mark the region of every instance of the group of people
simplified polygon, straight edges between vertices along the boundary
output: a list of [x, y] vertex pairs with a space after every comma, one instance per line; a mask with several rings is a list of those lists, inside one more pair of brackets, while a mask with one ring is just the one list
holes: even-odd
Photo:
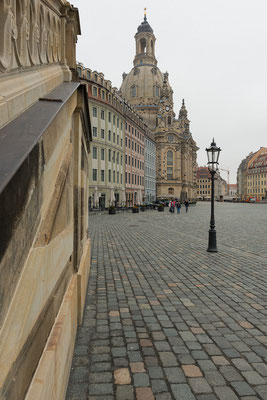
[[[180, 214], [181, 208], [181, 204], [179, 200], [172, 200], [171, 202], [170, 200], [169, 207], [169, 211], [173, 213], [174, 213], [176, 207], [177, 210], [177, 213]], [[188, 212], [189, 204], [188, 200], [184, 200], [186, 201], [184, 203], [186, 212]]]

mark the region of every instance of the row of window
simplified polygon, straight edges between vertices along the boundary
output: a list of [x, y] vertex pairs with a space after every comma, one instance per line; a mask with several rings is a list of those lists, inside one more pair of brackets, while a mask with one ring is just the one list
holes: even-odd
[[[112, 178], [112, 171], [110, 168], [108, 171], [108, 182], [113, 183], [122, 184], [122, 174], [118, 173], [120, 172], [113, 171], [113, 181]], [[97, 169], [93, 169], [92, 172], [92, 177], [93, 181], [98, 181], [98, 171]], [[100, 178], [101, 182], [105, 182], [105, 170], [100, 170]], [[116, 179], [117, 177], [117, 181]]]
[[132, 135], [133, 135], [139, 139], [144, 142], [144, 135], [143, 135], [140, 133], [139, 132], [136, 128], [132, 127], [131, 129], [131, 125], [126, 122], [125, 124], [125, 128], [127, 132], [127, 128], [130, 133], [132, 128]]
[[[123, 147], [123, 141], [122, 137], [121, 140], [118, 134], [117, 135], [117, 145], [121, 145], [119, 146]], [[93, 137], [98, 137], [98, 131], [97, 127], [93, 127]], [[105, 131], [106, 130], [102, 129], [100, 131], [100, 137], [101, 139], [105, 139]], [[114, 131], [113, 133], [113, 142], [115, 145], [116, 141], [116, 135]], [[108, 134], [108, 141], [111, 141], [111, 132], [109, 129]]]
[[144, 155], [144, 148], [133, 140], [131, 141], [129, 138], [125, 137], [125, 146], [131, 149], [137, 152], [142, 155]]
[[125, 154], [125, 164], [127, 165], [131, 165], [133, 167], [141, 169], [144, 169], [144, 162], [143, 162], [140, 160], [130, 156], [131, 155], [127, 156], [127, 154]]
[[145, 142], [147, 150], [148, 149], [156, 150], [155, 149], [155, 144], [151, 142], [151, 141], [146, 139]]
[[108, 103], [113, 105], [115, 108], [117, 104], [117, 107], [120, 111], [122, 107], [122, 105], [110, 94], [108, 94], [105, 92], [106, 91], [95, 86], [92, 86], [92, 95], [95, 97], [99, 97], [104, 101], [108, 101]]
[[248, 189], [248, 193], [256, 193], [264, 195], [265, 194], [265, 190], [264, 188], [260, 188], [256, 189], [258, 188], [254, 188], [252, 189]]
[[[117, 151], [117, 156], [115, 151], [113, 151], [113, 155], [112, 156], [112, 151], [110, 148], [108, 151], [108, 161], [112, 161], [114, 162], [116, 161], [118, 165], [120, 159], [120, 164], [123, 165], [123, 156], [118, 152]], [[97, 147], [93, 147], [92, 156], [93, 159], [98, 159], [98, 149]], [[101, 148], [100, 150], [100, 154], [101, 160], [105, 160], [105, 149]]]
[[[137, 85], [132, 85], [130, 89], [130, 96], [132, 97], [136, 97], [138, 96], [137, 92], [138, 94], [138, 89]], [[160, 95], [160, 90], [159, 86], [155, 85], [153, 89], [154, 96], [159, 97]], [[140, 63], [141, 65], [141, 62]]]
[[197, 194], [210, 194], [210, 191], [206, 191], [202, 190], [204, 191], [197, 191]]
[[151, 163], [154, 163], [155, 161], [155, 156], [148, 153], [145, 153], [145, 160]]
[[153, 177], [155, 176], [155, 170], [147, 166], [145, 168], [145, 174], [150, 176]]
[[261, 186], [266, 185], [266, 181], [260, 181], [262, 182], [258, 181], [254, 181], [252, 182], [248, 182], [248, 186], [255, 186], [253, 185], [257, 186], [258, 184], [258, 186], [263, 185]]
[[125, 184], [131, 184], [140, 185], [144, 186], [144, 177], [138, 175], [125, 172]]
[[199, 188], [210, 188], [210, 185], [199, 185]]
[[201, 182], [199, 183], [204, 182], [202, 183], [210, 182], [210, 179], [198, 179], [198, 182]]
[[[97, 107], [93, 107], [92, 109], [93, 117], [97, 117], [98, 115], [98, 111]], [[117, 127], [123, 129], [123, 124], [121, 120], [117, 117]], [[100, 112], [100, 118], [101, 120], [105, 120], [105, 111], [101, 109]], [[112, 116], [111, 112], [108, 112], [108, 122], [112, 123], [111, 122], [112, 120]], [[114, 114], [113, 117], [113, 125], [116, 125], [116, 117]]]
[[145, 180], [145, 188], [147, 189], [154, 190], [156, 187], [155, 182], [153, 182], [149, 180]]

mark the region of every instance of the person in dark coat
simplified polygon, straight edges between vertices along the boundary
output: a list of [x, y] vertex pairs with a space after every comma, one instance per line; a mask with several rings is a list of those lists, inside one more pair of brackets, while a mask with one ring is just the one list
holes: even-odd
[[188, 200], [185, 200], [184, 205], [185, 203], [185, 207], [187, 213], [188, 212], [189, 204]]
[[181, 206], [181, 205], [180, 201], [177, 201], [176, 203], [177, 213], [180, 214]]

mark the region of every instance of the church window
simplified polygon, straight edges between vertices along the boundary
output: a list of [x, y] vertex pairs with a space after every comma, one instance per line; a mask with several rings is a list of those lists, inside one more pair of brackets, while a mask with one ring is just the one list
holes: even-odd
[[135, 85], [131, 87], [131, 97], [136, 97], [137, 95], [137, 88]]
[[157, 86], [154, 86], [154, 96], [159, 97], [159, 86], [155, 85]]
[[167, 170], [167, 179], [173, 179], [173, 168], [172, 167], [168, 167]]
[[167, 153], [167, 165], [173, 165], [173, 153], [170, 149]]
[[168, 188], [168, 194], [174, 194], [174, 188]]
[[170, 126], [171, 122], [171, 116], [168, 116], [168, 123]]

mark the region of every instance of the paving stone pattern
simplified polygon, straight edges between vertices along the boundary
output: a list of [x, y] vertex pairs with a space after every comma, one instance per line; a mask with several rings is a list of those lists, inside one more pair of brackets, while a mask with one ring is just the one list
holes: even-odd
[[160, 213], [152, 210], [137, 214], [123, 213], [110, 216], [106, 214], [90, 216], [89, 236], [92, 240], [92, 261], [83, 324], [78, 330], [66, 400], [194, 400], [206, 400], [267, 399], [267, 205], [215, 203], [218, 254], [207, 253], [210, 206], [209, 202], [190, 207], [187, 215], [183, 207], [181, 214]]

